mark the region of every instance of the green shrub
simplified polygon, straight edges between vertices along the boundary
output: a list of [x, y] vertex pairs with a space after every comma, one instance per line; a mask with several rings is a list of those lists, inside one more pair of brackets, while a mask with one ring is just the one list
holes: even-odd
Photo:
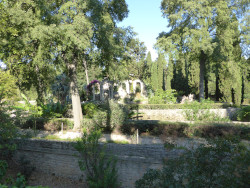
[[86, 118], [93, 118], [93, 117], [96, 113], [98, 110], [98, 105], [94, 103], [90, 102], [85, 102], [87, 103], [82, 104], [82, 110], [83, 116], [84, 114]]
[[16, 144], [15, 144], [14, 140], [17, 136], [17, 132], [16, 127], [15, 127], [13, 118], [10, 117], [9, 114], [6, 113], [7, 110], [8, 112], [8, 108], [3, 106], [0, 104], [0, 144], [0, 159], [5, 158], [9, 159], [9, 158], [12, 153], [16, 148]]
[[112, 129], [116, 128], [116, 127], [120, 126], [126, 121], [128, 113], [127, 109], [123, 108], [125, 107], [119, 104], [113, 100], [110, 100], [109, 103], [109, 110], [108, 110], [110, 117], [110, 125], [107, 125]]
[[187, 188], [189, 187], [200, 188], [204, 187], [209, 188], [226, 187], [230, 188], [241, 187], [249, 187], [249, 176], [250, 154], [249, 150], [237, 140], [229, 140], [217, 139], [213, 141], [208, 141], [208, 144], [203, 144], [192, 150], [187, 150], [179, 157], [175, 159], [167, 159], [162, 170], [149, 170], [141, 179], [135, 182], [136, 188], [180, 187]]
[[93, 126], [95, 125], [108, 131], [115, 129], [115, 128], [120, 126], [125, 122], [128, 117], [128, 111], [126, 107], [122, 105], [119, 104], [113, 100], [108, 100], [107, 102], [100, 104], [98, 110], [93, 114], [92, 121], [83, 120], [83, 124], [82, 122], [83, 127]]
[[119, 187], [117, 171], [116, 166], [116, 159], [115, 161], [113, 157], [107, 155], [104, 149], [104, 147], [99, 145], [98, 140], [100, 139], [101, 135], [101, 131], [96, 129], [95, 130], [91, 130], [89, 134], [85, 131], [83, 132], [83, 136], [81, 140], [77, 142], [74, 146], [75, 148], [80, 154], [79, 166], [81, 170], [86, 172], [88, 186], [91, 188], [114, 188]]
[[243, 107], [238, 111], [237, 116], [237, 120], [240, 121], [245, 121], [249, 122], [250, 120], [250, 106], [247, 106]]
[[149, 99], [149, 103], [152, 104], [171, 104], [176, 103], [176, 99], [178, 98], [175, 97], [176, 93], [176, 92], [177, 91], [169, 89], [171, 90], [162, 91], [164, 90], [157, 90], [154, 95], [155, 96], [150, 97]]
[[45, 105], [40, 106], [42, 107], [42, 117], [47, 118], [58, 118], [65, 117], [67, 111], [69, 107], [67, 104], [64, 105], [58, 102], [56, 103], [55, 104], [52, 100], [51, 102]]
[[19, 99], [18, 98], [18, 89], [16, 85], [16, 83], [17, 79], [9, 73], [11, 72], [9, 71], [5, 71], [0, 68], [0, 103], [5, 100], [11, 101]]

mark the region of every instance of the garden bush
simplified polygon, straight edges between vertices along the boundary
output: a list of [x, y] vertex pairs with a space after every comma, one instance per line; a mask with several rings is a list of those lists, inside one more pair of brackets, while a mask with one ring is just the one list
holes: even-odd
[[161, 90], [157, 90], [152, 97], [149, 98], [149, 103], [152, 104], [171, 104], [176, 103], [176, 99], [177, 99], [176, 95], [176, 91], [170, 89], [165, 91]]
[[241, 187], [249, 187], [250, 182], [249, 178], [250, 172], [249, 173], [250, 159], [250, 151], [242, 144], [237, 140], [215, 139], [217, 140], [208, 140], [208, 143], [200, 145], [197, 149], [186, 150], [181, 156], [174, 159], [166, 159], [162, 170], [154, 170], [152, 169], [145, 173], [143, 177], [135, 183], [136, 188], [160, 188], [177, 187], [190, 188], [188, 187], [197, 188], [222, 188], [226, 187], [230, 188]]
[[115, 158], [111, 156], [106, 154], [104, 145], [100, 146], [98, 142], [101, 136], [101, 131], [95, 128], [96, 129], [92, 129], [88, 134], [86, 130], [83, 132], [83, 136], [80, 141], [77, 141], [77, 142], [74, 146], [76, 150], [80, 153], [79, 166], [81, 170], [86, 172], [87, 177], [87, 181], [89, 188], [115, 188], [119, 187], [118, 179], [118, 175], [116, 167], [116, 160]]
[[58, 103], [60, 102], [54, 103], [53, 101], [49, 101], [51, 102], [44, 105], [41, 105], [42, 111], [42, 117], [47, 118], [60, 118], [65, 117], [68, 110], [69, 106], [68, 104], [64, 104]]
[[120, 126], [125, 122], [128, 117], [128, 112], [127, 108], [122, 105], [119, 104], [113, 100], [109, 100], [104, 103], [99, 104], [98, 110], [94, 113], [92, 118], [92, 122], [87, 120], [83, 120], [82, 126], [85, 127], [94, 126], [96, 125], [105, 130], [108, 131], [114, 130], [116, 128]]
[[84, 114], [86, 118], [93, 118], [93, 117], [96, 113], [98, 110], [98, 105], [92, 102], [87, 102], [83, 104], [82, 105], [82, 110], [83, 116]]

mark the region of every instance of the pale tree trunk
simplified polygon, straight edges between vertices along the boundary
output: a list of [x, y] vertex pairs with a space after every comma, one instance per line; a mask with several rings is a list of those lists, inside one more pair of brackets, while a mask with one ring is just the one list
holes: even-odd
[[70, 89], [72, 100], [73, 115], [74, 121], [74, 130], [79, 130], [81, 127], [81, 121], [83, 118], [81, 106], [80, 98], [78, 89], [77, 84], [76, 70], [76, 66], [75, 63], [72, 63], [68, 64], [69, 75], [70, 81]]
[[199, 100], [202, 101], [200, 100], [204, 99], [204, 82], [205, 70], [205, 66], [206, 56], [203, 50], [202, 49], [200, 56], [200, 75], [199, 90]]
[[87, 85], [89, 85], [89, 79], [88, 74], [87, 63], [85, 59], [83, 59], [83, 64], [85, 71], [86, 77]]

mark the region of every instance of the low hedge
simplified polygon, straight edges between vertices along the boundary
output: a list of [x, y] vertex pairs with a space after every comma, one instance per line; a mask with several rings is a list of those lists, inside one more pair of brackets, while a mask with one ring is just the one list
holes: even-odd
[[[190, 106], [186, 104], [128, 104], [124, 106], [128, 107], [128, 108], [133, 110], [142, 109], [156, 110], [173, 109], [192, 109], [192, 108], [191, 104]], [[212, 103], [214, 104], [210, 104], [210, 108], [213, 109], [226, 108], [230, 107], [234, 107], [233, 105], [225, 103]]]
[[137, 128], [140, 134], [147, 134], [155, 136], [178, 137], [199, 137], [208, 138], [223, 137], [227, 137], [236, 136], [242, 139], [250, 140], [250, 126], [242, 124], [220, 123], [197, 123], [191, 124], [193, 123], [174, 122], [170, 122], [154, 120], [134, 120], [130, 121], [127, 121], [124, 125], [120, 127], [120, 131], [125, 134], [134, 134]]
[[[30, 128], [35, 128], [39, 130], [43, 130], [54, 131], [61, 130], [61, 126], [63, 122], [63, 126], [64, 130], [72, 129], [74, 124], [72, 120], [68, 118], [61, 118], [49, 119], [40, 117], [38, 118], [29, 118], [23, 121], [21, 124], [17, 125], [18, 126], [21, 128], [27, 129]], [[36, 128], [35, 126], [36, 124]]]

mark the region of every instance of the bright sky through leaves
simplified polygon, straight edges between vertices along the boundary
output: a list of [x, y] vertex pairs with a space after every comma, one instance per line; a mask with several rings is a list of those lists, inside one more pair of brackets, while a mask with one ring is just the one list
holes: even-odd
[[129, 13], [128, 17], [118, 24], [118, 26], [123, 27], [131, 26], [135, 29], [133, 30], [139, 35], [137, 36], [140, 40], [140, 41], [144, 42], [148, 50], [151, 52], [152, 58], [154, 60], [158, 57], [157, 53], [153, 48], [153, 47], [156, 42], [156, 37], [163, 31], [168, 31], [167, 27], [168, 23], [166, 18], [165, 20], [162, 16], [161, 9], [160, 11], [161, 0], [126, 0], [126, 1], [128, 5]]

